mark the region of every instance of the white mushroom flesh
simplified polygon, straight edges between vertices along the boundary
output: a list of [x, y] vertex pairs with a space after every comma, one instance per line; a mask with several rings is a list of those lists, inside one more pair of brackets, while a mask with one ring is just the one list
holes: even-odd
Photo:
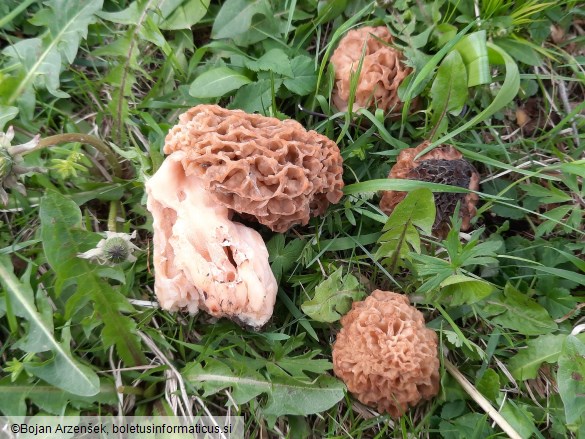
[[259, 233], [236, 222], [229, 221], [230, 211], [212, 199], [205, 189], [200, 177], [185, 174], [181, 161], [185, 156], [184, 151], [176, 151], [166, 158], [159, 170], [146, 184], [148, 198], [147, 207], [153, 216], [154, 246], [155, 292], [163, 309], [172, 310], [185, 309], [194, 314], [201, 308], [215, 317], [227, 317], [253, 327], [261, 327], [271, 318], [276, 296], [277, 284], [268, 261], [268, 251]]

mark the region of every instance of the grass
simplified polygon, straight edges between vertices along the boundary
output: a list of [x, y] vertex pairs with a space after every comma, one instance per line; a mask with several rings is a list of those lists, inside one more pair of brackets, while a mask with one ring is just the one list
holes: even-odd
[[[226, 414], [228, 409], [246, 418], [246, 437], [368, 437], [535, 437], [570, 438], [585, 435], [583, 388], [585, 341], [582, 334], [585, 277], [583, 216], [585, 161], [583, 6], [573, 0], [554, 3], [487, 1], [400, 0], [387, 7], [368, 1], [230, 0], [223, 2], [192, 0], [175, 2], [108, 0], [82, 3], [70, 0], [29, 1], [0, 3], [0, 129], [15, 128], [13, 145], [24, 144], [38, 134], [41, 142], [22, 156], [24, 166], [42, 167], [17, 175], [27, 192], [23, 193], [2, 174], [9, 201], [0, 210], [0, 413], [11, 418], [28, 414]], [[280, 235], [257, 226], [268, 247], [279, 290], [273, 318], [261, 332], [249, 331], [226, 319], [162, 311], [155, 300], [152, 260], [152, 219], [146, 208], [144, 183], [162, 164], [164, 138], [182, 112], [204, 102], [282, 118], [292, 118], [336, 141], [344, 159], [345, 196], [322, 217]], [[378, 288], [407, 294], [440, 338], [441, 392], [395, 420], [355, 400], [331, 371], [331, 348], [341, 324], [323, 318], [316, 295], [333, 300], [339, 315], [347, 311], [349, 301], [337, 294], [338, 281], [349, 287], [352, 299]], [[414, 198], [453, 188], [386, 178], [400, 150], [429, 139], [454, 145], [480, 172], [479, 205], [470, 230], [460, 232], [457, 219], [444, 241], [431, 236], [428, 229], [395, 214], [387, 216], [378, 208], [380, 189], [405, 189]], [[414, 72], [399, 93], [409, 104], [399, 118], [390, 118], [374, 108], [339, 113], [330, 101], [335, 82], [329, 60], [340, 39], [351, 29], [364, 25], [387, 25]], [[76, 257], [98, 245], [106, 232], [136, 234], [134, 260], [110, 266]], [[443, 93], [452, 68], [473, 70], [473, 86], [457, 83], [457, 94]], [[400, 234], [411, 222], [416, 237], [396, 248], [382, 230]], [[446, 58], [461, 46], [466, 54]]]

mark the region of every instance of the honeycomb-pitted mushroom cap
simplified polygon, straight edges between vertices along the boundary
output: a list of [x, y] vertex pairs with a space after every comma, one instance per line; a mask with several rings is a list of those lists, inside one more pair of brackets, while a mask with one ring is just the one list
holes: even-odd
[[[398, 156], [396, 164], [391, 168], [388, 178], [397, 179], [412, 179], [458, 186], [475, 191], [479, 190], [479, 174], [475, 168], [463, 158], [462, 154], [450, 145], [441, 145], [430, 151], [419, 158], [415, 159], [418, 154], [431, 144], [427, 141], [414, 148], [408, 148], [401, 151]], [[469, 230], [471, 219], [475, 216], [477, 203], [479, 199], [478, 195], [474, 193], [434, 193], [437, 214], [433, 228], [434, 234], [439, 237], [447, 236], [450, 226], [450, 218], [454, 213], [457, 203], [460, 202], [460, 216], [462, 220], [461, 230]], [[380, 209], [389, 215], [394, 209], [406, 196], [407, 192], [397, 191], [384, 191], [380, 203]]]
[[341, 320], [342, 327], [333, 346], [333, 369], [335, 374], [344, 381], [349, 391], [362, 403], [375, 407], [381, 412], [386, 412], [395, 417], [401, 416], [409, 407], [437, 395], [439, 388], [439, 361], [437, 355], [438, 338], [435, 332], [425, 327], [425, 323], [422, 313], [412, 306], [406, 296], [391, 292], [376, 290], [363, 301], [353, 303], [352, 308]]
[[364, 57], [355, 93], [355, 99], [353, 109], [375, 107], [385, 110], [391, 110], [395, 113], [401, 109], [402, 104], [398, 96], [398, 87], [404, 79], [412, 70], [402, 62], [403, 57], [402, 53], [389, 45], [392, 41], [392, 37], [386, 26], [372, 27], [367, 26], [349, 31], [340, 42], [330, 59], [335, 69], [335, 89], [333, 93], [333, 101], [336, 107], [342, 111], [347, 110], [351, 87], [351, 74], [358, 70], [363, 49], [365, 45]]
[[333, 141], [314, 131], [308, 131], [295, 120], [281, 121], [275, 118], [254, 114], [248, 114], [239, 110], [228, 110], [215, 105], [198, 105], [180, 116], [180, 122], [171, 129], [165, 140], [164, 152], [168, 154], [181, 150], [187, 153], [182, 163], [187, 175], [195, 174], [201, 177], [207, 189], [217, 202], [236, 212], [253, 216], [261, 223], [278, 232], [282, 232], [297, 224], [306, 225], [310, 216], [322, 215], [330, 203], [337, 203], [342, 196], [342, 160], [339, 149]]

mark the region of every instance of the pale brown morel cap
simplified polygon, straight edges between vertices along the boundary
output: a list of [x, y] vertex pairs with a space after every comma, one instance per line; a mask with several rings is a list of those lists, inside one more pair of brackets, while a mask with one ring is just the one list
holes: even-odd
[[402, 82], [412, 70], [403, 63], [403, 53], [389, 45], [394, 41], [386, 26], [372, 27], [367, 26], [349, 31], [342, 39], [331, 57], [331, 61], [335, 70], [335, 88], [333, 94], [333, 102], [339, 110], [344, 111], [348, 109], [351, 86], [351, 75], [358, 71], [363, 52], [364, 56], [355, 93], [353, 111], [362, 108], [379, 108], [397, 114], [403, 106], [398, 96], [398, 88]]
[[257, 221], [275, 231], [284, 232], [294, 225], [306, 225], [310, 217], [324, 214], [330, 203], [337, 203], [342, 196], [342, 159], [337, 145], [327, 137], [314, 131], [308, 131], [296, 121], [278, 119], [236, 110], [228, 110], [215, 105], [199, 105], [181, 115], [179, 124], [172, 128], [166, 138], [164, 152], [185, 151], [185, 157], [182, 161], [186, 174], [199, 176], [212, 197], [219, 203], [235, 212], [255, 217]]
[[348, 389], [360, 402], [396, 417], [402, 416], [407, 409], [436, 395], [439, 390], [439, 362], [437, 349], [438, 341], [436, 333], [426, 327], [422, 313], [409, 304], [409, 299], [404, 295], [380, 290], [376, 290], [363, 301], [353, 303], [352, 308], [341, 320], [342, 327], [333, 346], [333, 371], [346, 385]]

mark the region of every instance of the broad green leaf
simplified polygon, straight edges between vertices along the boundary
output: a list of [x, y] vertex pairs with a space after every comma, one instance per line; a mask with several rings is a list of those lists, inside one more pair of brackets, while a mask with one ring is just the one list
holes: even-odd
[[292, 92], [300, 96], [305, 96], [315, 91], [317, 78], [315, 70], [314, 62], [312, 58], [304, 55], [300, 55], [291, 60], [292, 73], [292, 77], [285, 79], [283, 83], [286, 88]]
[[471, 304], [482, 300], [490, 295], [494, 291], [494, 287], [489, 283], [485, 281], [460, 274], [456, 274], [448, 277], [448, 278], [441, 282], [441, 297], [446, 298], [450, 298], [450, 306], [459, 306], [465, 304]]
[[[408, 82], [408, 85], [404, 93], [400, 98], [404, 103], [402, 111], [402, 121], [404, 126], [408, 116], [412, 99], [419, 95], [422, 91], [430, 75], [434, 72], [435, 68], [440, 62], [475, 24], [475, 22], [471, 22], [463, 29], [450, 41], [443, 47], [419, 70], [413, 73], [413, 79]], [[402, 128], [399, 137], [402, 137]]]
[[419, 229], [426, 235], [431, 235], [432, 227], [435, 220], [436, 212], [434, 197], [431, 191], [423, 188], [412, 191], [396, 206], [383, 227], [383, 233], [379, 240], [380, 246], [376, 253], [376, 259], [384, 258], [384, 264], [390, 266], [393, 270], [402, 265], [401, 261], [405, 258], [411, 249], [420, 254], [420, 242]]
[[103, 282], [96, 274], [97, 267], [76, 256], [95, 245], [96, 241], [92, 234], [81, 228], [81, 212], [73, 201], [56, 192], [50, 191], [40, 200], [41, 235], [44, 252], [48, 262], [57, 275], [56, 290], [59, 291], [64, 284], [77, 284], [76, 292], [68, 300], [66, 306], [66, 318], [74, 318], [76, 310], [91, 301], [94, 305], [96, 316], [103, 323], [102, 342], [105, 348], [115, 344], [118, 353], [128, 365], [144, 364], [146, 360], [142, 351], [136, 329], [136, 324], [132, 317], [121, 314], [135, 311], [125, 297], [111, 287], [108, 282]]
[[267, 244], [267, 248], [269, 252], [269, 261], [271, 265], [271, 268], [277, 280], [280, 281], [284, 273], [288, 273], [293, 267], [299, 258], [306, 243], [298, 238], [291, 241], [285, 246], [285, 239], [283, 234], [276, 234]]
[[20, 282], [14, 274], [9, 258], [3, 255], [0, 259], [0, 281], [8, 293], [11, 302], [18, 305], [22, 312], [22, 316], [29, 322], [30, 330], [34, 330], [41, 340], [36, 340], [34, 344], [35, 348], [49, 350], [54, 354], [53, 358], [48, 360], [44, 363], [27, 369], [31, 373], [43, 379], [47, 382], [66, 391], [77, 395], [90, 396], [99, 393], [99, 380], [94, 371], [74, 358], [69, 349], [70, 338], [66, 329], [62, 330], [63, 343], [58, 342], [54, 337], [52, 325], [47, 324], [46, 319], [38, 312], [32, 299], [32, 292], [29, 285]]
[[[18, 113], [18, 108], [16, 107], [0, 105], [0, 131], [4, 131], [4, 126], [5, 128], [6, 123], [15, 118]], [[2, 79], [0, 76], [0, 81], [1, 83]]]
[[114, 385], [103, 378], [100, 384], [98, 393], [90, 396], [82, 396], [67, 392], [60, 388], [39, 382], [33, 383], [28, 380], [22, 375], [16, 381], [12, 381], [9, 375], [0, 379], [0, 394], [3, 396], [0, 399], [0, 412], [9, 417], [25, 416], [27, 411], [25, 400], [29, 400], [42, 410], [54, 415], [62, 415], [69, 403], [74, 403], [76, 407], [81, 407], [94, 408], [96, 403], [100, 403], [110, 405], [116, 404], [118, 394]]
[[501, 39], [497, 39], [493, 42], [507, 51], [512, 57], [521, 62], [533, 66], [538, 66], [542, 64], [542, 58], [536, 50], [528, 44], [524, 43], [522, 39], [505, 38]]
[[267, 15], [267, 11], [266, 0], [226, 0], [223, 4], [214, 21], [211, 36], [213, 39], [233, 38], [247, 31], [251, 25], [253, 16], [257, 14]]
[[432, 116], [431, 121], [431, 126], [436, 126], [443, 120], [447, 113], [456, 115], [461, 112], [467, 99], [467, 74], [466, 69], [460, 54], [456, 51], [451, 51], [445, 58], [440, 65], [430, 91]]
[[245, 85], [238, 90], [233, 101], [229, 106], [230, 109], [240, 109], [250, 113], [258, 112], [261, 113], [266, 113], [272, 105], [273, 91], [274, 86], [274, 94], [276, 94], [282, 83], [281, 79], [274, 80], [274, 85], [270, 79], [262, 79], [255, 82]]
[[511, 400], [507, 400], [501, 409], [500, 412], [510, 424], [512, 427], [518, 434], [521, 438], [526, 439], [537, 437], [539, 432], [534, 423], [534, 417], [529, 407]]
[[467, 70], [467, 86], [470, 87], [489, 83], [491, 80], [489, 69], [489, 65], [486, 35], [486, 31], [482, 30], [465, 36], [461, 40], [454, 48], [461, 56]]
[[419, 154], [419, 156], [424, 154], [435, 147], [449, 140], [479, 123], [487, 119], [500, 110], [508, 105], [516, 96], [520, 88], [520, 76], [517, 64], [505, 51], [496, 45], [488, 42], [487, 44], [490, 56], [491, 63], [503, 62], [506, 70], [504, 80], [501, 87], [490, 104], [474, 117], [464, 124], [435, 141]]
[[441, 436], [445, 439], [481, 439], [491, 437], [493, 436], [493, 431], [488, 420], [488, 416], [477, 413], [468, 413], [460, 417], [447, 421], [444, 420], [440, 422], [439, 429], [441, 432]]
[[301, 305], [303, 312], [315, 320], [323, 322], [333, 322], [338, 320], [343, 315], [348, 312], [351, 307], [352, 302], [363, 298], [365, 293], [356, 277], [349, 273], [343, 276], [343, 269], [341, 266], [325, 280], [320, 283], [315, 289], [315, 294], [312, 300], [306, 301]]
[[489, 399], [495, 402], [499, 394], [500, 390], [500, 379], [498, 374], [492, 369], [488, 368], [480, 379], [476, 383], [476, 388], [485, 396]]
[[540, 367], [544, 362], [549, 363], [554, 363], [558, 360], [564, 340], [567, 336], [562, 334], [552, 335], [549, 334], [540, 336], [527, 342], [527, 347], [521, 350], [508, 361], [508, 368], [514, 378], [520, 380], [535, 379]]
[[507, 284], [503, 293], [487, 301], [487, 305], [482, 308], [483, 312], [492, 317], [489, 319], [494, 323], [510, 329], [515, 330], [527, 336], [548, 334], [556, 330], [558, 326], [543, 307], [535, 301], [516, 289], [511, 284]]
[[558, 364], [557, 380], [558, 390], [564, 405], [566, 419], [569, 429], [575, 430], [585, 423], [585, 389], [585, 343], [573, 335], [569, 335], [565, 340], [559, 357]]
[[277, 417], [288, 414], [305, 416], [329, 409], [343, 398], [345, 391], [345, 386], [339, 381], [325, 374], [314, 381], [304, 381], [292, 378], [276, 377], [271, 380], [256, 372], [248, 371], [234, 372], [226, 365], [216, 360], [208, 359], [205, 366], [198, 362], [189, 363], [182, 372], [183, 378], [197, 389], [204, 389], [204, 396], [212, 395], [226, 388], [232, 388], [231, 394], [237, 404], [242, 404], [247, 402], [263, 393], [268, 395], [268, 400], [262, 409], [270, 427], [274, 424]]
[[39, 10], [31, 20], [34, 25], [47, 27], [48, 33], [42, 39], [34, 38], [20, 41], [4, 50], [5, 54], [13, 59], [13, 66], [24, 71], [24, 77], [7, 100], [8, 106], [25, 96], [28, 100], [28, 107], [32, 98], [34, 108], [34, 92], [32, 87], [43, 87], [56, 97], [67, 97], [68, 95], [58, 90], [60, 82], [59, 76], [62, 68], [62, 57], [69, 63], [73, 62], [77, 53], [81, 39], [87, 36], [88, 26], [96, 21], [95, 13], [102, 9], [103, 0], [51, 0], [45, 3], [46, 7]]
[[249, 78], [227, 67], [218, 67], [205, 72], [196, 78], [191, 85], [189, 91], [190, 95], [197, 98], [209, 98], [220, 97], [251, 82]]
[[164, 19], [159, 25], [160, 29], [169, 30], [188, 29], [200, 21], [206, 14], [211, 0], [179, 0], [171, 1], [167, 0], [166, 2], [161, 2], [161, 12], [164, 18]]
[[291, 67], [291, 61], [284, 51], [281, 49], [271, 49], [263, 55], [257, 60], [246, 60], [245, 63], [246, 67], [256, 72], [261, 71], [271, 71], [290, 78], [293, 77], [293, 71]]

